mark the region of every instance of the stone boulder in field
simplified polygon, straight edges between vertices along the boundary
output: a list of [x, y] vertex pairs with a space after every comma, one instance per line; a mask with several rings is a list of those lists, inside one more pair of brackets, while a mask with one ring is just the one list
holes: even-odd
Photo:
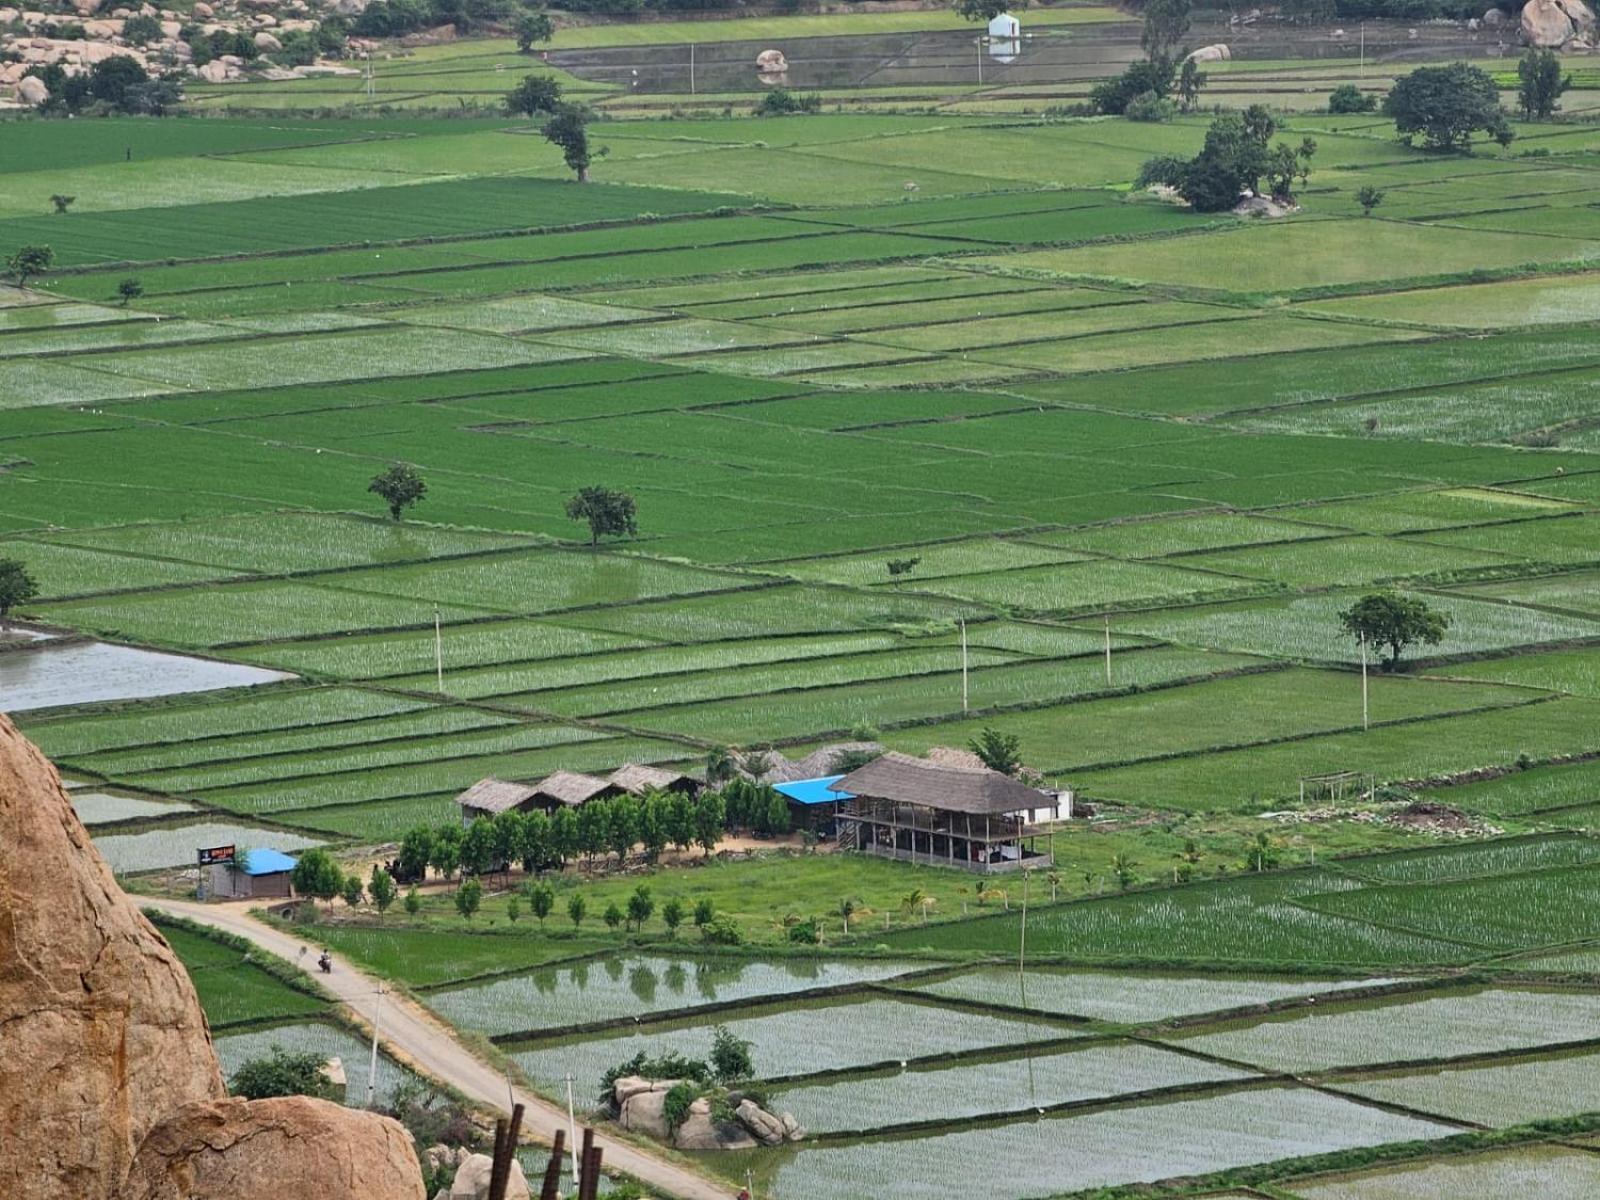
[[[463, 1160], [457, 1170], [448, 1194], [449, 1200], [488, 1200], [494, 1161], [489, 1155], [473, 1154]], [[513, 1158], [505, 1194], [506, 1200], [530, 1200], [530, 1191], [520, 1164]]]
[[1586, 37], [1595, 27], [1595, 14], [1583, 0], [1528, 0], [1522, 11], [1519, 22], [1523, 41], [1530, 46], [1544, 48], [1560, 47], [1576, 38]]

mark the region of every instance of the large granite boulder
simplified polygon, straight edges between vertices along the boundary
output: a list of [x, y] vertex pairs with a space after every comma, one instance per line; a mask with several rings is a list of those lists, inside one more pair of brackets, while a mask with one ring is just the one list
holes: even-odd
[[1545, 48], [1561, 47], [1574, 39], [1587, 37], [1595, 25], [1595, 14], [1583, 0], [1528, 0], [1521, 13], [1520, 24], [1523, 41], [1530, 46]]
[[755, 1148], [757, 1143], [740, 1122], [719, 1122], [712, 1115], [710, 1101], [702, 1097], [692, 1102], [687, 1116], [674, 1132], [672, 1144], [681, 1150], [742, 1150]]
[[[457, 1170], [448, 1194], [450, 1200], [488, 1200], [493, 1167], [493, 1158], [483, 1154], [472, 1154], [463, 1160]], [[530, 1200], [530, 1191], [520, 1164], [513, 1159], [505, 1193], [506, 1200]]]
[[173, 1111], [150, 1132], [140, 1150], [118, 1200], [282, 1200], [286, 1197], [314, 1197], [318, 1200], [426, 1200], [422, 1176], [406, 1129], [392, 1119], [301, 1096], [256, 1100], [230, 1099], [190, 1104]]
[[[24, 103], [37, 106], [49, 100], [50, 94], [44, 82], [35, 76], [27, 76], [20, 79], [16, 85], [16, 95], [18, 100]], [[0, 1081], [4, 1078], [3, 1067], [0, 1067]]]
[[222, 1099], [224, 1082], [192, 983], [175, 954], [120, 889], [74, 812], [52, 765], [0, 714], [0, 1027], [4, 1032], [0, 1069], [0, 1193], [9, 1200], [99, 1200], [115, 1195], [142, 1140], [164, 1113], [189, 1102]]
[[205, 1019], [187, 974], [172, 950], [120, 889], [77, 818], [53, 768], [0, 713], [0, 1044], [0, 1196], [8, 1200], [278, 1200], [299, 1195], [325, 1200], [423, 1200], [422, 1176], [406, 1130], [394, 1121], [303, 1096], [257, 1101], [228, 1099]]

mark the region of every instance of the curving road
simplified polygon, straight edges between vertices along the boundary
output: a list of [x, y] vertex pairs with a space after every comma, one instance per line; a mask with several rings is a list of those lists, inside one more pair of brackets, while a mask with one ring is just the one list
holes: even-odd
[[[387, 989], [382, 996], [380, 1043], [401, 1059], [473, 1100], [508, 1114], [513, 1101], [525, 1105], [524, 1129], [546, 1144], [568, 1122], [565, 1109], [511, 1085], [506, 1078], [460, 1043], [453, 1030], [409, 998]], [[215, 905], [146, 897], [131, 897], [140, 907], [159, 910], [244, 938], [310, 973], [316, 948], [301, 957], [305, 940], [255, 920], [239, 905]], [[628, 1173], [658, 1193], [684, 1200], [728, 1200], [735, 1190], [715, 1183], [681, 1165], [658, 1157], [635, 1145], [596, 1132], [596, 1144], [604, 1148], [604, 1167]], [[377, 1006], [379, 981], [340, 956], [335, 956], [332, 975], [314, 974], [314, 978], [371, 1028]]]

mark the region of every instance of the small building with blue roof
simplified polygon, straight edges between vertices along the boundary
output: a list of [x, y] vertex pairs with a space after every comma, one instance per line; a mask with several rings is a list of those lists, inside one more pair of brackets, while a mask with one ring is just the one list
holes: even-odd
[[209, 877], [206, 881], [206, 897], [213, 899], [259, 898], [289, 898], [293, 896], [291, 878], [298, 861], [293, 857], [271, 848], [252, 848], [243, 854], [242, 863], [237, 855], [230, 861], [212, 863], [209, 867]]
[[844, 776], [840, 773], [821, 777], [788, 781], [774, 784], [774, 790], [783, 795], [789, 804], [792, 828], [810, 830], [821, 836], [831, 836], [840, 804], [854, 798], [850, 792], [838, 790], [835, 786]]

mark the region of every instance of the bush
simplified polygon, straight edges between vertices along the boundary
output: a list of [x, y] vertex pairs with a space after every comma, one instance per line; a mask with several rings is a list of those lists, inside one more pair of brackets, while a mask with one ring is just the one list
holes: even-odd
[[1332, 114], [1351, 114], [1370, 113], [1377, 110], [1377, 97], [1362, 92], [1355, 84], [1345, 83], [1335, 88], [1328, 98], [1328, 112]]
[[1120, 75], [1096, 85], [1090, 91], [1090, 101], [1096, 113], [1106, 115], [1123, 115], [1134, 101], [1147, 93], [1163, 99], [1171, 91], [1174, 80], [1174, 68], [1171, 62], [1163, 58], [1152, 60], [1141, 60], [1132, 64]]
[[732, 919], [724, 915], [718, 915], [701, 926], [702, 940], [708, 944], [726, 946], [737, 946], [742, 944], [744, 940], [742, 934]]
[[289, 1052], [279, 1045], [272, 1045], [266, 1057], [248, 1060], [236, 1070], [230, 1081], [230, 1090], [234, 1095], [253, 1100], [285, 1096], [302, 1095], [325, 1099], [334, 1099], [333, 1087], [321, 1072], [325, 1058], [316, 1052]]
[[717, 1080], [725, 1084], [733, 1081], [751, 1078], [755, 1073], [750, 1042], [737, 1038], [726, 1026], [718, 1024], [713, 1030], [713, 1043], [711, 1053], [711, 1066]]
[[602, 1076], [599, 1098], [602, 1105], [609, 1107], [614, 1106], [614, 1086], [617, 1079], [629, 1076], [639, 1076], [650, 1080], [672, 1079], [706, 1083], [712, 1078], [712, 1070], [704, 1060], [689, 1059], [674, 1051], [670, 1051], [655, 1058], [648, 1058], [642, 1050], [631, 1058], [608, 1069]]
[[775, 88], [764, 96], [754, 110], [756, 116], [776, 116], [817, 113], [821, 107], [821, 96], [815, 93], [795, 93], [783, 88]]
[[700, 1087], [694, 1082], [685, 1080], [677, 1083], [666, 1093], [664, 1104], [664, 1115], [669, 1129], [676, 1129], [686, 1120], [691, 1106], [700, 1094]]
[[1133, 98], [1126, 106], [1124, 114], [1129, 120], [1150, 123], [1163, 123], [1169, 121], [1178, 114], [1176, 103], [1153, 92], [1145, 92]]
[[787, 937], [790, 942], [807, 945], [816, 945], [820, 940], [820, 931], [815, 917], [798, 922], [787, 929]]

